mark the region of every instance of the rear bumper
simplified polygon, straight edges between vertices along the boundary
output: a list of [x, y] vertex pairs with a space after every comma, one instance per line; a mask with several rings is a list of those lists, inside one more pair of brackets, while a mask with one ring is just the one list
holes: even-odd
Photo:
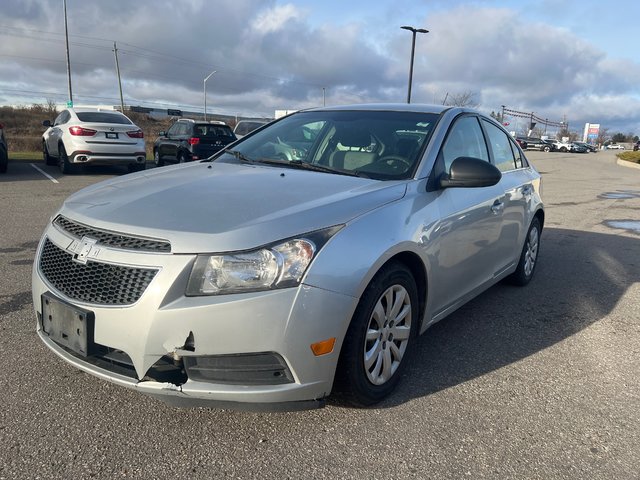
[[142, 151], [129, 153], [111, 152], [99, 153], [86, 150], [73, 151], [69, 156], [69, 162], [76, 164], [91, 164], [102, 165], [125, 164], [130, 164], [134, 163], [141, 164], [146, 162], [146, 152]]

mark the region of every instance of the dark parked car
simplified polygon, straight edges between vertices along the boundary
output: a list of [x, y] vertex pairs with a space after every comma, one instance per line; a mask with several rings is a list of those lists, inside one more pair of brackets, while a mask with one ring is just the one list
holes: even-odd
[[583, 147], [588, 151], [586, 152], [595, 152], [597, 151], [597, 147], [591, 144], [583, 142], [575, 142], [573, 143]]
[[634, 144], [633, 151], [638, 151], [640, 148], [640, 141], [639, 141]]
[[4, 125], [0, 123], [0, 173], [4, 173], [7, 171], [8, 161], [8, 150], [4, 133]]
[[572, 142], [570, 146], [570, 152], [575, 153], [587, 153], [589, 150], [586, 146], [578, 142]]
[[520, 147], [524, 150], [526, 150], [528, 147], [528, 143], [522, 138], [516, 138], [516, 141]]
[[224, 123], [215, 121], [205, 122], [199, 122], [188, 119], [180, 119], [165, 132], [160, 132], [153, 149], [155, 166], [161, 166], [168, 162], [175, 162], [182, 163], [194, 160], [204, 159], [209, 157], [237, 139], [230, 127]]
[[254, 119], [252, 120], [240, 120], [236, 125], [234, 129], [234, 134], [238, 137], [236, 138], [241, 138], [246, 135], [260, 127], [268, 123], [271, 120], [261, 119]]
[[533, 149], [547, 152], [556, 150], [554, 143], [540, 138], [532, 137], [518, 137], [516, 139], [527, 143], [527, 149]]

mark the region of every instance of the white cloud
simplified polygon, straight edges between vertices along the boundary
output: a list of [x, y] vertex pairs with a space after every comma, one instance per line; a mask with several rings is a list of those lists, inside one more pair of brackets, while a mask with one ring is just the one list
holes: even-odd
[[293, 20], [297, 20], [302, 17], [302, 13], [292, 4], [286, 4], [284, 5], [278, 5], [268, 9], [263, 10], [251, 23], [252, 28], [263, 34], [277, 32], [286, 29], [289, 22]]

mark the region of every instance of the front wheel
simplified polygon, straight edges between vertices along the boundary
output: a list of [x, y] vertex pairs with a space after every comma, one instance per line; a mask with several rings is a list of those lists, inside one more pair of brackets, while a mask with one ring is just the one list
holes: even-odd
[[544, 152], [548, 152], [550, 151], [550, 147], [549, 146], [545, 146], [544, 148], [543, 146], [543, 150]]
[[541, 228], [540, 222], [538, 218], [534, 216], [528, 231], [516, 271], [507, 278], [513, 285], [523, 286], [529, 283], [533, 276], [537, 262], [540, 244]]
[[164, 165], [164, 160], [161, 159], [158, 148], [155, 150], [154, 151], [154, 163], [156, 167], [160, 167]]
[[336, 373], [335, 387], [337, 392], [349, 403], [356, 406], [370, 406], [382, 400], [394, 390], [407, 363], [407, 358], [418, 328], [418, 297], [416, 283], [410, 271], [401, 263], [391, 263], [378, 272], [365, 291], [359, 302], [344, 340]]

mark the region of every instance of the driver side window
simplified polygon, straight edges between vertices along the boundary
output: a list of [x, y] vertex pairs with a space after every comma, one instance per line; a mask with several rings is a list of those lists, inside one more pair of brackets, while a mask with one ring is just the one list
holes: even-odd
[[449, 172], [452, 162], [459, 157], [470, 157], [482, 159], [488, 162], [489, 158], [487, 148], [481, 128], [476, 117], [472, 116], [466, 116], [457, 120], [449, 132], [446, 140], [441, 152], [444, 163], [444, 171]]

